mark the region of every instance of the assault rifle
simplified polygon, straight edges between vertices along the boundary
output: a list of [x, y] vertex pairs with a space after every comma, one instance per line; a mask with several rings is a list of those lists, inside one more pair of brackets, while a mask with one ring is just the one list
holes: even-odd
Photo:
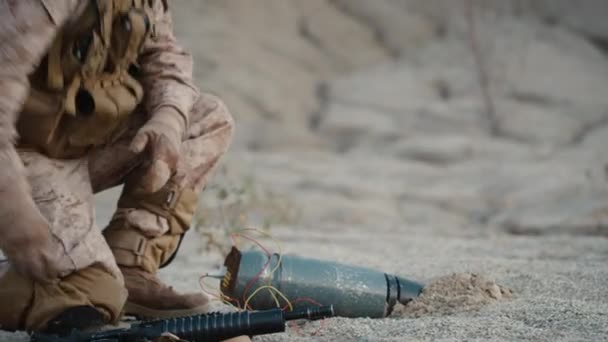
[[87, 342], [91, 341], [106, 342], [136, 342], [151, 341], [166, 333], [169, 333], [189, 342], [206, 342], [219, 341], [243, 335], [253, 336], [280, 332], [284, 332], [286, 321], [301, 319], [315, 320], [334, 316], [333, 305], [315, 308], [304, 308], [286, 312], [278, 309], [224, 313], [214, 313], [177, 318], [149, 321], [133, 324], [129, 328], [109, 330], [90, 333], [86, 332], [76, 331], [67, 336], [61, 336], [38, 334], [32, 335], [31, 342]]

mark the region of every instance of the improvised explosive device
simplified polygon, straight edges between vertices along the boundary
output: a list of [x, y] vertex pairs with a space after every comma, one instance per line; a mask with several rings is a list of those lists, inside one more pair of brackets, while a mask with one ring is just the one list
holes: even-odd
[[394, 275], [371, 269], [325, 261], [304, 258], [293, 255], [280, 255], [276, 253], [269, 256], [259, 250], [250, 250], [243, 252], [234, 247], [225, 260], [225, 272], [221, 285], [223, 297], [235, 299], [238, 305], [246, 309], [263, 310], [278, 307], [279, 298], [288, 299], [294, 308], [313, 308], [317, 305], [333, 305], [336, 316], [381, 318], [389, 315], [397, 302], [405, 304], [419, 295], [423, 288], [422, 284]]

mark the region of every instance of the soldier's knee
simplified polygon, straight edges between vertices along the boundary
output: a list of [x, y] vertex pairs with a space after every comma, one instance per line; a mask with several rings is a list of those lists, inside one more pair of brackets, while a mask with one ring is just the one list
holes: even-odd
[[120, 317], [122, 308], [127, 298], [127, 293], [122, 282], [100, 267], [92, 266], [80, 270], [62, 279], [58, 283], [40, 284], [18, 274], [13, 269], [9, 270], [0, 277], [0, 300], [3, 304], [0, 308], [0, 324], [3, 328], [12, 330], [23, 329], [30, 331], [38, 331], [46, 328], [48, 322], [69, 308], [80, 306], [91, 306], [100, 312], [107, 323], [115, 323]]
[[201, 95], [194, 105], [193, 111], [194, 117], [190, 118], [195, 121], [200, 121], [203, 126], [210, 130], [220, 129], [228, 133], [231, 138], [235, 128], [235, 122], [233, 117], [224, 101], [215, 95], [207, 94], [201, 94]]
[[216, 98], [218, 105], [217, 110], [226, 123], [227, 129], [231, 132], [231, 136], [233, 134], [235, 127], [235, 122], [233, 117], [229, 110], [224, 101], [218, 98]]

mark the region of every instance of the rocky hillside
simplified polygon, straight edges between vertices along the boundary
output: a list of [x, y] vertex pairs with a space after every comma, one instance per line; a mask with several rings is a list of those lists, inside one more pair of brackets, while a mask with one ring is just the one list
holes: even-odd
[[[600, 13], [606, 13], [608, 5], [600, 0], [586, 0], [575, 3], [563, 0], [494, 0], [490, 1], [400, 0], [320, 0], [298, 1], [265, 0], [263, 5], [234, 0], [218, 1], [183, 0], [175, 5], [178, 33], [198, 57], [197, 74], [203, 88], [219, 93], [226, 99], [240, 123], [239, 145], [252, 149], [272, 150], [319, 146], [319, 136], [310, 130], [317, 128], [328, 103], [333, 82], [360, 72], [371, 74], [371, 66], [397, 64], [397, 69], [425, 73], [441, 73], [436, 67], [462, 73], [445, 81], [433, 74], [430, 86], [457, 97], [459, 88], [471, 88], [467, 97], [481, 104], [473, 53], [470, 48], [471, 29], [468, 17], [471, 11], [474, 18], [474, 32], [479, 50], [483, 52], [492, 87], [512, 88], [514, 83], [521, 87], [535, 87], [552, 94], [532, 94], [541, 97], [549, 95], [558, 103], [563, 95], [583, 101], [602, 92], [596, 80], [604, 80], [596, 71], [604, 66], [604, 58], [593, 44], [608, 37], [608, 28]], [[407, 103], [416, 96], [410, 90], [425, 91], [430, 85], [422, 80], [411, 89], [396, 79], [383, 79], [379, 74], [377, 79], [395, 92], [403, 91], [402, 103]], [[530, 104], [522, 104], [520, 100], [498, 99], [497, 111], [512, 111], [514, 106], [530, 111]], [[526, 98], [531, 89], [506, 89]], [[563, 127], [565, 119], [558, 116], [554, 131]], [[553, 82], [546, 76], [548, 72], [561, 82]], [[533, 115], [537, 120], [544, 115], [536, 110]], [[504, 123], [507, 131], [515, 129], [510, 123]], [[550, 89], [546, 89], [539, 79], [544, 79]], [[580, 87], [581, 83], [589, 84], [589, 90]], [[572, 139], [571, 132], [560, 139]], [[563, 82], [572, 75], [576, 78], [570, 82]], [[524, 132], [511, 132], [517, 135], [528, 135]], [[505, 89], [495, 89], [503, 94]]]
[[[197, 76], [203, 89], [220, 94], [232, 109], [238, 124], [237, 140], [232, 155], [236, 165], [251, 157], [256, 162], [239, 168], [277, 191], [292, 194], [305, 213], [301, 216], [316, 223], [339, 220], [354, 208], [369, 222], [409, 223], [400, 208], [423, 207], [444, 225], [456, 217], [467, 224], [490, 224], [512, 232], [536, 234], [546, 230], [606, 236], [604, 166], [608, 157], [602, 147], [608, 139], [608, 59], [601, 46], [608, 35], [608, 27], [597, 13], [606, 13], [608, 3], [601, 1], [527, 1], [319, 0], [299, 1], [265, 0], [263, 4], [248, 4], [239, 0], [205, 1], [192, 0], [175, 3], [177, 32], [197, 56]], [[341, 205], [315, 207], [310, 200], [319, 196]]]

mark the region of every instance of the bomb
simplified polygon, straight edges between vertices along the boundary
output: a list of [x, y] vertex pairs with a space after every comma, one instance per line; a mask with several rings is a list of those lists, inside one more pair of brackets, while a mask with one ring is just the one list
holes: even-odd
[[293, 255], [280, 255], [275, 253], [270, 256], [260, 251], [250, 250], [242, 252], [234, 247], [225, 260], [226, 272], [221, 283], [221, 290], [223, 295], [237, 300], [239, 305], [255, 310], [264, 310], [277, 307], [277, 303], [286, 304], [281, 294], [293, 303], [293, 308], [303, 308], [318, 305], [333, 305], [336, 316], [349, 317], [366, 317], [377, 318], [389, 316], [397, 302], [405, 304], [419, 295], [423, 287], [420, 283], [376, 270], [326, 261], [305, 258]]

